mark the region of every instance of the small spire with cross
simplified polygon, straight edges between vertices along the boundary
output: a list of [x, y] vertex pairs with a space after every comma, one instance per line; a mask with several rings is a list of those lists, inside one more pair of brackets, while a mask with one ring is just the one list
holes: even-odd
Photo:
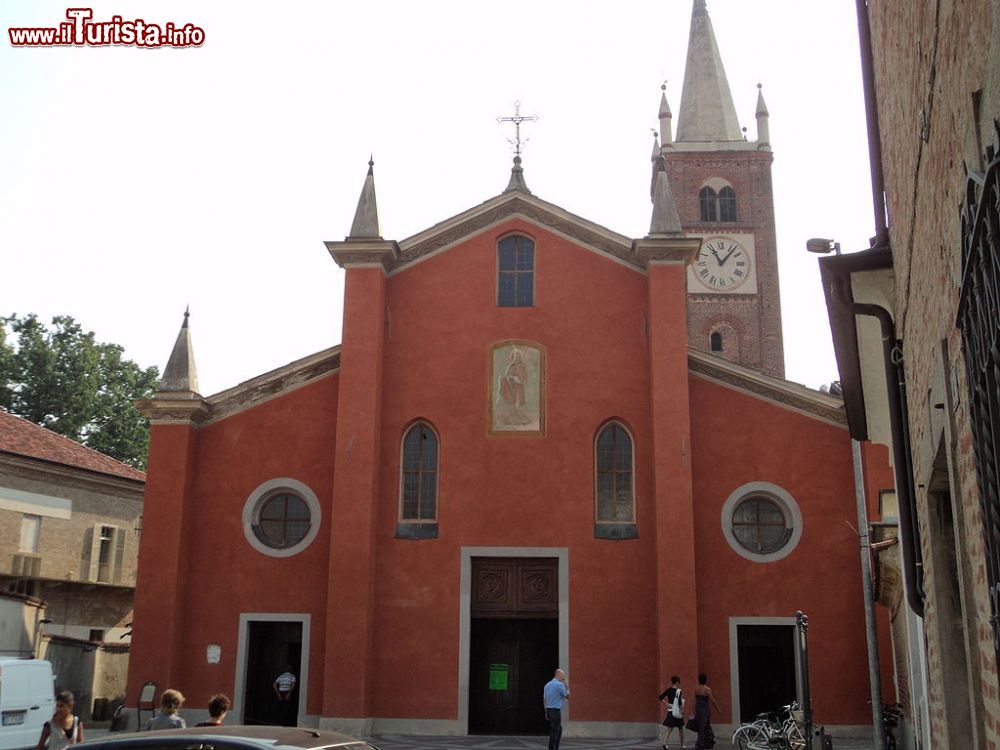
[[515, 152], [515, 156], [520, 156], [522, 144], [528, 142], [526, 137], [523, 142], [520, 135], [520, 127], [523, 122], [534, 122], [538, 120], [538, 116], [524, 116], [520, 114], [520, 101], [514, 101], [514, 116], [501, 116], [497, 118], [497, 122], [501, 124], [509, 122], [515, 124], [515, 138], [507, 140], [514, 146]]

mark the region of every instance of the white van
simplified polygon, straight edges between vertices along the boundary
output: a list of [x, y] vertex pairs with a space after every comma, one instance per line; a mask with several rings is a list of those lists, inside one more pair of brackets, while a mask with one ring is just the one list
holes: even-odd
[[54, 679], [51, 662], [34, 659], [0, 658], [0, 750], [19, 750], [37, 746], [43, 724], [54, 715]]

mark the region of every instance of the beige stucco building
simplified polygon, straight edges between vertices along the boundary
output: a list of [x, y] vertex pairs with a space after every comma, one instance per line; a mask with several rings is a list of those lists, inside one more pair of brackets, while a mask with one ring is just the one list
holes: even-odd
[[124, 690], [124, 665], [111, 670], [118, 678], [104, 676], [105, 669], [78, 669], [88, 658], [96, 664], [103, 654], [116, 654], [112, 661], [119, 662], [130, 637], [136, 564], [145, 480], [144, 473], [16, 416], [0, 410], [0, 588], [39, 604], [31, 611], [44, 614], [24, 628], [15, 650], [22, 656], [34, 652], [50, 659], [68, 682], [60, 684], [78, 693], [78, 706], [89, 712], [91, 697], [120, 698]]

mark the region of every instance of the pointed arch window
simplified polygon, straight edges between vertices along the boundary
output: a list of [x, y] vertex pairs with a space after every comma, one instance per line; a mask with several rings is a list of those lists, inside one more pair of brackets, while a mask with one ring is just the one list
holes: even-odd
[[717, 195], [715, 190], [709, 186], [705, 186], [699, 191], [700, 217], [702, 222], [714, 222], [718, 221], [718, 216]]
[[595, 534], [598, 538], [625, 539], [636, 538], [633, 445], [632, 437], [622, 423], [613, 420], [600, 429], [595, 442], [595, 479], [596, 525]]
[[720, 331], [715, 331], [710, 334], [710, 351], [714, 353], [722, 353], [724, 349], [723, 335]]
[[530, 307], [534, 305], [534, 284], [535, 244], [531, 239], [522, 235], [511, 235], [499, 240], [497, 254], [498, 281], [497, 288], [497, 305], [503, 307]]
[[400, 503], [399, 519], [396, 536], [400, 538], [420, 539], [437, 537], [438, 458], [438, 436], [429, 423], [421, 420], [409, 427], [402, 440]]

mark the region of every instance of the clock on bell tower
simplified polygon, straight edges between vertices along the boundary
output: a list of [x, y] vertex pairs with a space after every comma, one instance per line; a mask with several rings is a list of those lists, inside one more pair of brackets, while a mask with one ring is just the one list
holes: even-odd
[[683, 231], [704, 238], [703, 247], [688, 271], [688, 344], [773, 376], [784, 377], [784, 368], [771, 169], [773, 157], [769, 140], [767, 109], [759, 85], [756, 111], [757, 141], [749, 141], [740, 126], [705, 1], [694, 0], [676, 140], [672, 133], [672, 116], [664, 90], [660, 103], [660, 149]]

